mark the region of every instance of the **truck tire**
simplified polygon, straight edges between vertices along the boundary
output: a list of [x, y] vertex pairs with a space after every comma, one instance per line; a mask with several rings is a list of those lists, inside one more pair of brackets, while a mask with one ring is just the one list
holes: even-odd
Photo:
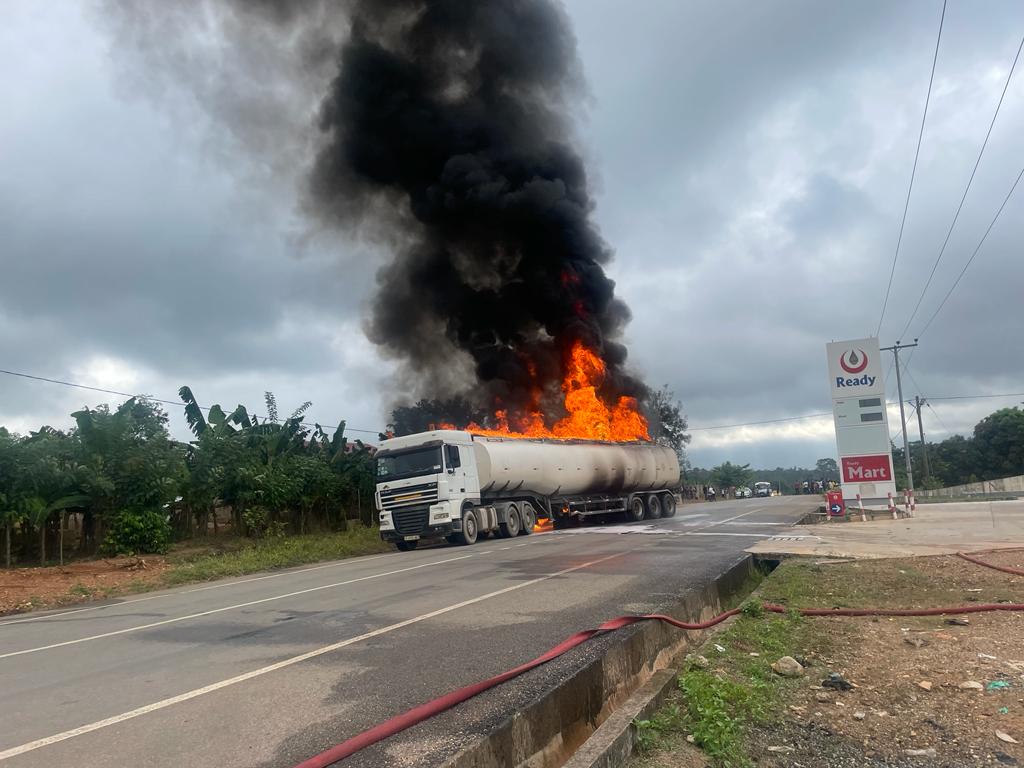
[[677, 505], [675, 495], [670, 492], [662, 494], [662, 518], [671, 518], [675, 516], [677, 509]]
[[512, 538], [519, 535], [521, 528], [521, 520], [519, 512], [515, 505], [510, 504], [506, 510], [506, 522], [499, 523], [499, 530], [501, 538]]
[[415, 550], [418, 544], [418, 541], [396, 541], [395, 545], [398, 551], [407, 552]]
[[645, 511], [645, 506], [642, 496], [635, 495], [629, 500], [627, 509], [625, 513], [625, 518], [627, 522], [638, 522], [644, 519]]
[[458, 532], [455, 536], [457, 542], [462, 545], [471, 545], [476, 543], [479, 532], [476, 514], [472, 509], [466, 509], [463, 515], [462, 531]]
[[523, 503], [521, 513], [521, 521], [522, 525], [519, 535], [528, 535], [532, 533], [537, 521], [536, 513], [532, 505], [528, 503]]
[[656, 494], [649, 494], [646, 499], [646, 515], [647, 519], [654, 520], [659, 519], [662, 515], [662, 506], [660, 497]]

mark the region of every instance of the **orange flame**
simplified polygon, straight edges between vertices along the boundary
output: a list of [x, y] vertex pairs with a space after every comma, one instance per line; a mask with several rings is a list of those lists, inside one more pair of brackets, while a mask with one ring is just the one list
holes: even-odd
[[[611, 441], [648, 440], [649, 436], [647, 420], [639, 411], [635, 397], [620, 397], [616, 403], [609, 405], [600, 398], [597, 391], [606, 373], [605, 364], [598, 355], [578, 341], [572, 347], [567, 364], [567, 370], [561, 386], [567, 415], [548, 428], [538, 407], [510, 421], [508, 411], [499, 409], [495, 413], [496, 428], [486, 429], [474, 423], [465, 426], [466, 430], [479, 435], [567, 439], [589, 439]], [[452, 424], [441, 424], [439, 428], [456, 429]], [[539, 400], [540, 392], [536, 391], [533, 398], [535, 405]]]

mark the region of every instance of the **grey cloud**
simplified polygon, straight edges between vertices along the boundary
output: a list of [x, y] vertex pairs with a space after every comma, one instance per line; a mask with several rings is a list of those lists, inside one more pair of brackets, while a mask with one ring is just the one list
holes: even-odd
[[[586, 145], [590, 175], [599, 180], [597, 217], [603, 236], [617, 252], [609, 272], [634, 313], [627, 331], [631, 363], [652, 383], [673, 385], [695, 426], [750, 421], [828, 410], [824, 342], [874, 333], [902, 212], [940, 3], [689, 3], [574, 0], [568, 3], [591, 96], [576, 129]], [[152, 25], [111, 40], [108, 26], [61, 17], [42, 30], [23, 20], [13, 48], [0, 44], [0, 61], [15, 55], [18, 80], [0, 83], [5, 102], [18, 105], [17, 120], [0, 127], [0, 224], [4, 278], [0, 283], [0, 358], [36, 371], [67, 375], [81, 359], [98, 354], [122, 357], [153, 377], [140, 385], [166, 394], [189, 382], [203, 398], [258, 403], [264, 389], [275, 389], [283, 403], [314, 399], [314, 415], [374, 428], [382, 421], [386, 367], [358, 332], [380, 254], [310, 232], [294, 180], [307, 153], [308, 92], [277, 90], [289, 78], [310, 84], [319, 76], [267, 45], [252, 48], [252, 87], [231, 95], [216, 81], [190, 101], [191, 82], [163, 81], [159, 87], [177, 94], [170, 105], [116, 68], [117, 45], [151, 44], [167, 11], [154, 12]], [[963, 190], [1024, 23], [1024, 6], [993, 1], [982, 15], [961, 2], [949, 6], [933, 101], [883, 342], [901, 331]], [[910, 362], [910, 371], [926, 396], [1023, 390], [1021, 286], [1024, 282], [1024, 190], [1020, 191]], [[970, 254], [1022, 162], [1024, 70], [1015, 77], [970, 197], [911, 336], [930, 315]], [[835, 449], [829, 438], [768, 436], [756, 443], [703, 443], [697, 433], [693, 461], [704, 465], [727, 458], [766, 466], [807, 464]], [[83, 395], [59, 396], [44, 387], [0, 380], [0, 421], [39, 417], [83, 403]], [[61, 52], [62, 67], [79, 72], [80, 82], [60, 100], [37, 96], [59, 90], [52, 69], [19, 55], [45, 35], [84, 41]], [[1012, 401], [937, 402], [924, 416], [929, 434], [967, 430], [980, 416]], [[256, 110], [251, 134], [226, 138], [202, 115], [226, 96], [225, 110]], [[296, 132], [292, 166], [262, 168], [260, 148], [282, 129]]]

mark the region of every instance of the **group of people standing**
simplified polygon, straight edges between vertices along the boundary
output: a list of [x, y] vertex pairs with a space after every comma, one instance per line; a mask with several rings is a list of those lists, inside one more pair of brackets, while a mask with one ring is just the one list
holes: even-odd
[[682, 492], [683, 499], [690, 500], [715, 501], [719, 495], [727, 498], [728, 492], [724, 490], [720, 493], [712, 485], [683, 485]]
[[838, 487], [837, 481], [821, 479], [823, 480], [806, 480], [801, 483], [800, 482], [794, 483], [794, 494], [820, 494]]

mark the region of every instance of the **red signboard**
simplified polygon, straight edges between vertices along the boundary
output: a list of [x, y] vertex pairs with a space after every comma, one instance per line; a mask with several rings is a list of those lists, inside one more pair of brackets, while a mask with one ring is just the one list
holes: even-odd
[[846, 457], [841, 457], [841, 463], [843, 483], [864, 483], [887, 482], [892, 481], [890, 454]]
[[828, 491], [826, 495], [827, 499], [827, 505], [830, 516], [841, 516], [845, 514], [845, 505], [841, 489]]

